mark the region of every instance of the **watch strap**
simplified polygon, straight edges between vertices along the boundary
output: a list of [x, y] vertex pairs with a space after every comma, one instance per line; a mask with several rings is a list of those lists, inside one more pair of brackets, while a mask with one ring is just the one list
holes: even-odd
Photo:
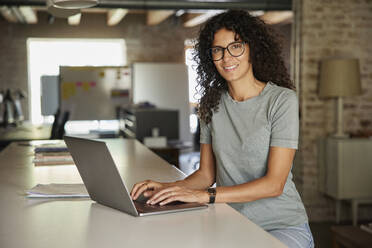
[[214, 203], [215, 201], [216, 193], [216, 189], [214, 188], [208, 188], [207, 191], [209, 195], [209, 203]]

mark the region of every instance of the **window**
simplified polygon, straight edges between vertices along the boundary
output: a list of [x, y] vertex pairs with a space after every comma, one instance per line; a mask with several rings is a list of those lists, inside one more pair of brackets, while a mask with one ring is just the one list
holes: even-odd
[[[192, 56], [194, 49], [192, 48], [187, 48], [185, 51], [185, 62], [188, 67], [189, 90], [189, 100], [190, 106], [192, 106], [196, 107], [199, 99], [200, 99], [200, 94], [198, 94], [197, 89], [197, 75], [196, 70], [195, 70], [197, 65], [196, 62], [192, 59], [193, 55]], [[194, 111], [190, 111], [190, 131], [191, 133], [195, 133], [197, 128], [197, 115]]]
[[124, 39], [54, 39], [30, 38], [27, 40], [28, 58], [28, 71], [29, 93], [29, 105], [30, 119], [33, 124], [38, 124], [52, 121], [49, 116], [43, 117], [41, 114], [40, 87], [40, 77], [43, 75], [59, 75], [59, 66], [122, 66], [126, 64], [126, 48]]

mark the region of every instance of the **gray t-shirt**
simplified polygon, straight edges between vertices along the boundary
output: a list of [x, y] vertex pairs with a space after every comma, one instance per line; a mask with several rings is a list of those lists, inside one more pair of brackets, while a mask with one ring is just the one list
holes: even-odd
[[[229, 186], [241, 184], [263, 177], [266, 173], [270, 146], [283, 147], [297, 149], [298, 144], [299, 122], [298, 102], [296, 94], [293, 90], [278, 86], [269, 82], [258, 96], [239, 102], [232, 99], [228, 92], [223, 93], [220, 100], [218, 111], [213, 113], [212, 120], [207, 126], [201, 121], [201, 128], [200, 143], [212, 144], [213, 150], [216, 160], [216, 180], [217, 186]], [[269, 230], [302, 224], [307, 222], [307, 215], [300, 197], [292, 180], [292, 173], [290, 172], [282, 194], [277, 197], [267, 198], [245, 203], [229, 203], [232, 207], [266, 230]]]

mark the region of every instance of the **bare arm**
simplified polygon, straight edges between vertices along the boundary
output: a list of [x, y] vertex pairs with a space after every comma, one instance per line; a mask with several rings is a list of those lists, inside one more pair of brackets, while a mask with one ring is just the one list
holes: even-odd
[[216, 171], [215, 164], [215, 159], [212, 148], [212, 144], [201, 144], [200, 159], [200, 165], [199, 169], [185, 179], [171, 184], [173, 186], [179, 186], [186, 187], [192, 189], [205, 189], [209, 187], [214, 184], [215, 180], [215, 175]]
[[282, 194], [293, 160], [295, 153], [294, 149], [278, 147], [271, 147], [268, 160], [268, 167], [266, 175], [258, 179], [239, 185], [227, 187], [218, 187], [217, 189], [216, 202], [248, 202], [264, 198], [275, 197]]
[[150, 197], [159, 190], [164, 188], [175, 187], [179, 187], [191, 189], [196, 190], [203, 190], [202, 192], [205, 194], [204, 190], [212, 185], [215, 181], [215, 160], [211, 144], [201, 144], [201, 153], [200, 157], [201, 157], [199, 169], [189, 176], [183, 180], [178, 181], [169, 183], [162, 183], [149, 180], [137, 183], [133, 187], [131, 192], [131, 196], [135, 201], [143, 192], [146, 197]]
[[[276, 147], [271, 147], [268, 160], [268, 167], [266, 175], [261, 178], [239, 185], [224, 187], [216, 187], [216, 202], [248, 202], [264, 198], [275, 197], [282, 194], [293, 160], [295, 153], [295, 149]], [[203, 191], [201, 186], [207, 186], [211, 181], [207, 183], [198, 185], [200, 186], [199, 190], [185, 190], [194, 179], [192, 177], [189, 181], [185, 180], [176, 183], [176, 184], [164, 189], [153, 195], [150, 199], [149, 203], [154, 204], [159, 203], [163, 205], [176, 200], [183, 201], [208, 202], [209, 197], [207, 193]], [[197, 181], [204, 178], [196, 174]]]

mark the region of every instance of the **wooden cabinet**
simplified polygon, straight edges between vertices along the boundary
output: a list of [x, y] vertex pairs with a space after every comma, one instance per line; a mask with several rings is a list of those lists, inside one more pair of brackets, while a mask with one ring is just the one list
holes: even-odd
[[357, 218], [358, 204], [372, 203], [372, 139], [352, 138], [354, 139], [342, 138], [329, 138], [320, 139], [318, 143], [319, 185], [320, 191], [336, 199], [336, 218], [339, 222], [340, 214], [341, 200], [350, 200], [352, 204], [353, 223], [356, 224]]

